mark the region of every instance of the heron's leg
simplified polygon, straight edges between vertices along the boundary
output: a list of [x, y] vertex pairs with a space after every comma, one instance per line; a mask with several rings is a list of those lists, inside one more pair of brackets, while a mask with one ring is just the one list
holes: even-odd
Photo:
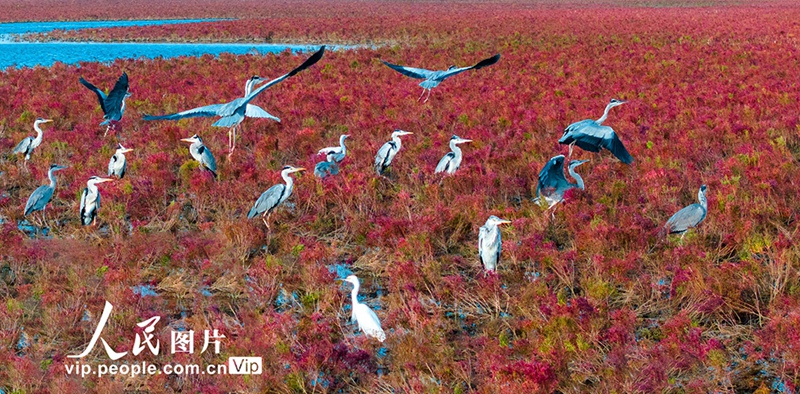
[[231, 143], [229, 147], [229, 152], [228, 157], [229, 159], [232, 155], [235, 149], [236, 135], [236, 126], [235, 126], [230, 130], [232, 130], [232, 134]]
[[270, 217], [271, 213], [272, 212], [266, 211], [262, 214], [262, 219], [269, 232], [270, 228], [270, 227], [268, 223], [269, 215]]
[[425, 93], [426, 89], [424, 87], [423, 89], [420, 96], [419, 97], [417, 101], [421, 100], [422, 98]]
[[567, 160], [569, 160], [571, 157], [573, 151], [573, 147], [574, 147], [576, 141], [573, 141], [573, 142], [569, 144], [569, 151]]
[[431, 92], [431, 89], [427, 89], [428, 94], [426, 98], [423, 102], [424, 103], [425, 103], [429, 100]]

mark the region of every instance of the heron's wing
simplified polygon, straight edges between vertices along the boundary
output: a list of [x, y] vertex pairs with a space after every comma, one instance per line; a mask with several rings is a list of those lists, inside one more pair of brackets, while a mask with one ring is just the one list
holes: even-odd
[[175, 120], [194, 117], [211, 117], [218, 116], [219, 110], [226, 104], [213, 104], [204, 106], [191, 109], [176, 113], [156, 116], [148, 115], [143, 115], [143, 120], [149, 121], [152, 120]]
[[[593, 120], [589, 122], [580, 122], [580, 124], [573, 124], [569, 131], [569, 133], [577, 146], [587, 151], [595, 152], [599, 152], [600, 148], [604, 145], [604, 141], [610, 129], [609, 127], [597, 125]], [[560, 139], [559, 143], [564, 143]]]
[[478, 251], [480, 257], [482, 261], [482, 254], [484, 241], [487, 233], [487, 229], [485, 226], [481, 226], [479, 230]]
[[271, 119], [280, 123], [280, 119], [268, 113], [268, 112], [257, 106], [252, 104], [247, 104], [245, 114], [247, 117], [256, 118], [266, 118]]
[[395, 149], [396, 145], [393, 141], [388, 141], [380, 148], [376, 156], [375, 162], [375, 166], [382, 169], [391, 164], [392, 158], [391, 152]]
[[198, 148], [198, 154], [200, 158], [201, 163], [216, 176], [216, 170], [217, 168], [215, 159], [209, 149], [203, 145]]
[[670, 233], [680, 233], [686, 231], [688, 228], [697, 226], [701, 222], [703, 221], [706, 215], [706, 210], [699, 204], [694, 203], [680, 210], [671, 217], [670, 217], [665, 226]]
[[385, 65], [398, 72], [406, 76], [418, 79], [427, 79], [435, 74], [435, 71], [420, 68], [416, 68], [398, 65], [382, 61]]
[[79, 82], [87, 88], [92, 91], [97, 95], [100, 106], [104, 113], [108, 112], [107, 111], [105, 105], [105, 101], [107, 97], [105, 93], [100, 89], [94, 85], [87, 81], [82, 77], [80, 77]]
[[285, 191], [286, 186], [283, 184], [278, 184], [271, 187], [262, 194], [248, 213], [248, 220], [275, 207], [279, 203], [282, 196]]
[[323, 148], [318, 151], [318, 154], [324, 154], [326, 155], [338, 153], [340, 152], [341, 148], [341, 147], [336, 146], [338, 147], [329, 147]]
[[449, 165], [455, 156], [456, 155], [452, 152], [448, 152], [440, 161], [437, 166], [435, 170], [435, 173], [443, 172], [446, 171]]
[[538, 179], [539, 183], [537, 187], [537, 196], [542, 195], [548, 195], [555, 191], [568, 185], [568, 182], [565, 177], [563, 167], [563, 162], [559, 158], [563, 159], [563, 155], [559, 155], [549, 160], [541, 170]]
[[128, 90], [128, 78], [127, 73], [124, 72], [117, 81], [112, 89], [104, 101], [103, 109], [106, 114], [121, 118], [121, 109], [123, 100], [124, 100]]
[[85, 215], [86, 201], [88, 194], [88, 188], [84, 188], [82, 194], [81, 193], [80, 208], [80, 218], [81, 224], [85, 224]]
[[612, 154], [625, 164], [630, 164], [634, 160], [618, 137], [615, 132], [612, 131], [609, 137], [602, 139], [602, 146], [612, 152]]
[[37, 210], [41, 210], [50, 200], [54, 191], [47, 185], [42, 185], [33, 192], [29, 198], [26, 204], [24, 215], [26, 216], [32, 212]]
[[381, 326], [380, 321], [378, 317], [373, 310], [366, 305], [360, 303], [355, 305], [354, 312], [360, 329], [368, 336], [373, 337], [382, 342], [385, 340], [385, 333]]
[[495, 64], [500, 59], [500, 55], [498, 54], [494, 56], [483, 60], [474, 65], [470, 66], [452, 69], [444, 71], [439, 75], [435, 78], [440, 81], [463, 72], [469, 70], [474, 69], [478, 69]]
[[325, 49], [324, 44], [320, 49], [299, 66], [288, 73], [270, 81], [260, 86], [254, 90], [244, 98], [243, 103], [246, 104], [248, 103], [263, 91], [272, 86], [308, 68], [316, 63], [323, 57]]
[[26, 137], [14, 148], [13, 153], [17, 154], [18, 153], [25, 153], [29, 148], [32, 143], [34, 138], [30, 136], [29, 136], [27, 137]]

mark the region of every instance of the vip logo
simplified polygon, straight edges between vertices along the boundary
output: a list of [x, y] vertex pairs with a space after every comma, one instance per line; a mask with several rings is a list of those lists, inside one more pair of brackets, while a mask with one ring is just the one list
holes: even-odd
[[229, 374], [262, 374], [262, 357], [230, 357], [228, 360], [228, 370]]

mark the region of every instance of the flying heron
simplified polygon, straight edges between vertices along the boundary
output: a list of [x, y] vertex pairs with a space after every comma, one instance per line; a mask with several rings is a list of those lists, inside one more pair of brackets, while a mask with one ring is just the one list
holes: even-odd
[[37, 147], [42, 143], [43, 131], [40, 127], [41, 124], [52, 122], [54, 121], [50, 119], [37, 118], [34, 124], [34, 128], [37, 134], [35, 138], [32, 136], [27, 136], [14, 148], [13, 153], [15, 154], [24, 153], [24, 158], [23, 165], [26, 166], [28, 160], [36, 147]]
[[118, 143], [118, 145], [114, 155], [111, 158], [108, 165], [108, 176], [114, 175], [121, 179], [124, 177], [126, 171], [127, 163], [125, 153], [131, 152], [134, 149], [129, 149], [125, 147]]
[[573, 144], [587, 151], [598, 152], [603, 148], [608, 150], [621, 161], [626, 164], [632, 163], [633, 159], [611, 127], [601, 125], [606, 119], [611, 108], [627, 102], [615, 99], [611, 99], [605, 109], [602, 117], [596, 120], [588, 119], [574, 123], [565, 128], [564, 133], [559, 142], [561, 144], [569, 144], [570, 148], [569, 152], [571, 157]]
[[49, 185], [42, 185], [35, 190], [28, 199], [24, 211], [24, 217], [36, 211], [42, 211], [42, 218], [44, 223], [46, 224], [45, 210], [46, 206], [50, 201], [55, 191], [56, 183], [55, 172], [67, 168], [56, 164], [51, 164], [48, 173], [48, 177], [50, 182]]
[[96, 224], [95, 222], [97, 213], [100, 207], [100, 195], [96, 184], [113, 181], [113, 179], [93, 176], [87, 180], [87, 186], [82, 193], [80, 203], [80, 218], [82, 225], [86, 226]]
[[443, 172], [450, 175], [454, 174], [461, 164], [462, 160], [462, 151], [458, 146], [458, 144], [470, 142], [473, 140], [460, 138], [457, 135], [453, 135], [450, 139], [449, 145], [451, 150], [439, 162], [435, 170], [435, 173], [441, 173]]
[[327, 147], [319, 150], [318, 154], [325, 154], [327, 161], [331, 161], [340, 162], [345, 158], [347, 151], [345, 143], [345, 139], [349, 137], [349, 135], [344, 134], [340, 136], [339, 142], [339, 146], [331, 147]]
[[430, 70], [397, 65], [382, 61], [385, 65], [402, 74], [408, 77], [425, 80], [419, 84], [423, 89], [422, 93], [418, 99], [418, 102], [427, 90], [428, 94], [424, 102], [427, 102], [430, 96], [431, 89], [437, 86], [445, 79], [471, 69], [478, 69], [495, 64], [500, 58], [500, 54], [494, 56], [483, 60], [471, 66], [458, 68], [454, 66], [450, 66], [447, 70]]
[[[245, 87], [246, 92], [245, 96], [226, 103], [208, 105], [172, 114], [156, 116], [144, 115], [143, 120], [175, 120], [192, 117], [221, 117], [212, 126], [229, 128], [229, 157], [235, 148], [236, 129], [246, 117], [259, 117], [276, 118], [257, 106], [249, 105], [251, 101], [268, 88], [310, 67], [321, 59], [326, 49], [323, 45], [320, 49], [299, 66], [291, 71], [256, 88], [255, 84], [263, 80], [257, 76], [257, 81], [253, 82], [251, 77], [250, 84]], [[252, 90], [248, 92], [248, 86]]]
[[298, 168], [288, 165], [283, 167], [281, 174], [285, 184], [278, 184], [274, 185], [262, 193], [247, 215], [249, 220], [260, 214], [262, 215], [262, 220], [268, 229], [270, 228], [267, 220], [275, 208], [289, 198], [293, 190], [294, 181], [290, 174], [305, 170], [305, 168]]
[[545, 165], [539, 173], [538, 184], [536, 192], [537, 197], [536, 201], [543, 197], [548, 204], [548, 209], [561, 202], [566, 191], [572, 188], [576, 188], [584, 190], [584, 182], [581, 176], [574, 171], [577, 167], [589, 161], [590, 160], [571, 160], [568, 165], [568, 173], [575, 179], [577, 183], [571, 183], [567, 181], [563, 170], [565, 157], [561, 154], [550, 159]]
[[87, 81], [81, 76], [79, 80], [86, 88], [94, 92], [97, 96], [100, 106], [104, 113], [104, 121], [99, 125], [107, 125], [104, 138], [110, 129], [116, 129], [116, 124], [121, 121], [123, 115], [126, 107], [125, 99], [131, 96], [128, 90], [129, 86], [127, 73], [123, 72], [107, 96], [105, 92]]
[[501, 234], [498, 225], [503, 224], [511, 223], [510, 221], [498, 218], [497, 216], [492, 215], [487, 220], [484, 226], [480, 227], [479, 233], [478, 250], [481, 261], [487, 271], [495, 271], [501, 254], [502, 243]]
[[357, 297], [360, 287], [360, 280], [354, 275], [349, 275], [344, 281], [351, 283], [354, 287], [351, 293], [351, 300], [352, 304], [351, 313], [351, 321], [357, 322], [359, 329], [368, 337], [374, 338], [381, 342], [385, 342], [386, 336], [379, 319], [373, 310], [366, 305], [359, 302]]
[[401, 148], [402, 144], [401, 143], [400, 136], [413, 134], [414, 133], [398, 129], [393, 132], [391, 136], [392, 140], [387, 142], [381, 146], [376, 156], [374, 165], [375, 169], [379, 175], [382, 175], [392, 162], [392, 161]]
[[698, 192], [698, 199], [699, 203], [692, 204], [683, 208], [669, 218], [665, 225], [665, 230], [670, 234], [681, 234], [681, 241], [685, 235], [685, 232], [690, 228], [698, 226], [705, 218], [707, 214], [707, 200], [706, 195], [707, 185], [702, 185]]

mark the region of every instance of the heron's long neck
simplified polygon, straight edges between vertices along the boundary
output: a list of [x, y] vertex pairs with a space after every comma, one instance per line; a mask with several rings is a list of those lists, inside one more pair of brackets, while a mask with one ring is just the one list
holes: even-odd
[[360, 284], [355, 282], [353, 290], [351, 292], [351, 298], [353, 306], [354, 308], [359, 303], [357, 299], [358, 293], [360, 288]]
[[293, 189], [293, 184], [294, 182], [292, 177], [290, 176], [288, 171], [282, 171], [281, 175], [286, 185], [289, 194]]
[[577, 187], [582, 190], [584, 189], [584, 182], [582, 178], [579, 174], [575, 172], [573, 168], [568, 168], [568, 171], [571, 176], [577, 181]]
[[612, 104], [610, 102], [606, 107], [602, 116], [602, 117], [596, 120], [596, 122], [599, 126], [601, 124], [606, 120], [610, 110], [612, 108]]
[[462, 156], [462, 151], [455, 142], [456, 141], [451, 141], [450, 144], [451, 151], [454, 153], [456, 161], [460, 161]]
[[341, 152], [342, 154], [346, 154], [346, 148], [345, 141], [345, 137], [340, 137], [340, 142]]
[[707, 199], [704, 192], [699, 192], [698, 195], [698, 199], [701, 206], [706, 210], [707, 210]]
[[87, 185], [87, 189], [89, 190], [89, 194], [92, 195], [97, 195], [99, 192], [95, 182], [88, 182]]
[[251, 93], [254, 82], [252, 79], [248, 79], [245, 86], [245, 97], [249, 95]]
[[125, 112], [126, 106], [126, 96], [123, 96], [120, 109], [120, 113], [121, 115]]
[[400, 139], [399, 136], [394, 136], [392, 139], [396, 147], [396, 149], [398, 152], [401, 148], [402, 144]]
[[34, 143], [35, 145], [39, 145], [40, 144], [42, 140], [43, 132], [41, 128], [39, 127], [38, 123], [34, 123], [34, 128], [37, 134], [36, 138], [34, 139]]
[[55, 170], [54, 169], [50, 169], [48, 173], [48, 177], [50, 181], [50, 188], [54, 189], [56, 186]]

